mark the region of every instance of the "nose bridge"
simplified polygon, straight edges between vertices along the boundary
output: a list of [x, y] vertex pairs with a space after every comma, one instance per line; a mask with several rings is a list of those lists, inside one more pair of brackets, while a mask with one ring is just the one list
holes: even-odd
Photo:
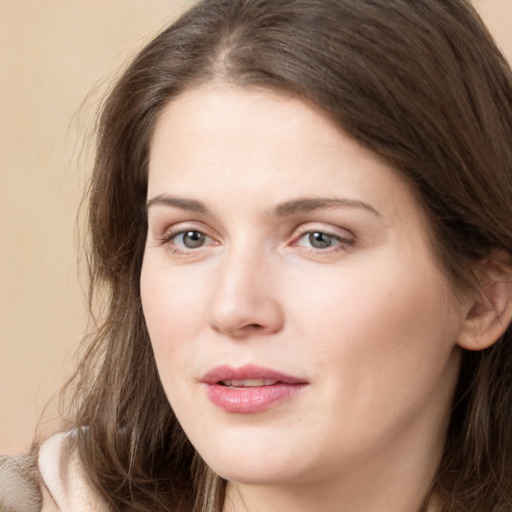
[[261, 333], [276, 332], [281, 327], [282, 317], [281, 308], [274, 284], [273, 274], [275, 270], [264, 250], [250, 241], [241, 241], [230, 246], [225, 252], [219, 265], [215, 288], [211, 303], [210, 320], [211, 326], [216, 330], [232, 336], [240, 337], [256, 330]]

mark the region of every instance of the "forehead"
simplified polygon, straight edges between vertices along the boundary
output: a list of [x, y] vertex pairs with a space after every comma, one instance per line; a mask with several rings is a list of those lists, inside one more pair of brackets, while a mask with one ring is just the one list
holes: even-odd
[[169, 194], [197, 199], [207, 204], [228, 202], [244, 209], [254, 207], [270, 209], [275, 204], [301, 197], [324, 197], [335, 195], [372, 204], [376, 210], [397, 215], [397, 209], [417, 209], [416, 201], [408, 187], [397, 172], [381, 158], [355, 141], [336, 126], [331, 119], [316, 107], [297, 98], [269, 90], [251, 89], [215, 84], [185, 92], [165, 107], [158, 121], [152, 140], [149, 167], [148, 197]]
[[[156, 127], [152, 142], [151, 165], [163, 163], [157, 161], [159, 156], [166, 158], [171, 150], [177, 159], [193, 146], [200, 150], [186, 155], [189, 160], [193, 155], [199, 162], [203, 159], [214, 163], [217, 154], [219, 158], [226, 156], [225, 152], [229, 149], [231, 161], [241, 156], [245, 161], [257, 154], [262, 168], [266, 162], [265, 157], [273, 156], [299, 160], [305, 151], [310, 151], [313, 146], [322, 151], [337, 145], [340, 134], [326, 117], [312, 106], [298, 99], [268, 90], [242, 88], [218, 85], [209, 85], [186, 92], [174, 100], [163, 110]], [[291, 148], [295, 149], [292, 155], [286, 152]]]

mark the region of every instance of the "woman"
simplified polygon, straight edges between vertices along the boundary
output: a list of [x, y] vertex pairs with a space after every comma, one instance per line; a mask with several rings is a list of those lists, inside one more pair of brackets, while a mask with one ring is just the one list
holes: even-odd
[[470, 5], [465, 0], [391, 0], [208, 0], [199, 3], [143, 50], [120, 79], [104, 105], [99, 129], [97, 158], [90, 191], [91, 304], [100, 293], [107, 303], [72, 384], [70, 419], [61, 433], [43, 443], [38, 457], [46, 510], [215, 511], [480, 511], [512, 511], [511, 465], [512, 385], [511, 367], [512, 265], [512, 73]]

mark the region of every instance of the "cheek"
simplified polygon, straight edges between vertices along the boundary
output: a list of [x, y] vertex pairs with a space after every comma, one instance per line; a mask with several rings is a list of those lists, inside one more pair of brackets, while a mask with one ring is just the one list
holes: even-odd
[[[301, 358], [314, 372], [314, 380], [323, 391], [316, 406], [318, 425], [327, 425], [318, 436], [335, 435], [342, 427], [347, 445], [357, 447], [362, 446], [362, 438], [372, 447], [374, 442], [390, 443], [403, 433], [407, 426], [422, 418], [447, 414], [452, 392], [457, 379], [458, 363], [453, 347], [459, 320], [448, 305], [446, 284], [427, 269], [423, 273], [413, 265], [407, 270], [407, 258], [402, 258], [400, 268], [390, 265], [369, 266], [359, 272], [355, 268], [339, 274], [339, 279], [316, 280], [315, 291], [307, 295], [304, 289], [294, 289], [294, 297], [301, 297], [299, 314], [295, 317], [293, 338], [302, 340]], [[412, 268], [414, 279], [406, 278]]]
[[203, 303], [207, 291], [201, 287], [202, 279], [188, 279], [185, 272], [172, 272], [168, 269], [161, 269], [150, 264], [145, 264], [142, 269], [141, 280], [141, 297], [144, 315], [156, 361], [163, 382], [172, 375], [173, 367], [177, 367], [188, 350], [192, 353], [194, 346], [189, 341], [197, 338], [202, 327], [205, 316], [205, 308]]
[[[313, 288], [310, 282], [302, 281], [302, 289], [293, 289], [293, 296], [300, 297], [296, 316], [297, 336], [309, 341], [304, 347], [311, 359], [318, 360], [318, 372], [340, 380], [353, 389], [359, 389], [359, 397], [376, 393], [388, 386], [406, 390], [422, 376], [426, 385], [432, 385], [452, 351], [460, 324], [450, 296], [448, 285], [432, 265], [402, 254], [400, 258], [377, 258], [369, 265], [340, 270], [337, 278], [321, 279], [318, 275]], [[400, 261], [400, 266], [393, 262]]]

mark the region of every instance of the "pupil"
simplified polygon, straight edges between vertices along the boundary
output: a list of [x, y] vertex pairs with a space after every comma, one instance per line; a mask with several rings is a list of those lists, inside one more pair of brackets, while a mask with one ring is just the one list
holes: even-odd
[[190, 231], [186, 233], [185, 233], [183, 237], [183, 242], [187, 248], [195, 248], [199, 247], [203, 244], [204, 240], [204, 234], [201, 233], [197, 231]]
[[312, 247], [320, 249], [326, 248], [332, 245], [332, 238], [329, 236], [323, 233], [316, 232], [309, 235], [309, 239]]

